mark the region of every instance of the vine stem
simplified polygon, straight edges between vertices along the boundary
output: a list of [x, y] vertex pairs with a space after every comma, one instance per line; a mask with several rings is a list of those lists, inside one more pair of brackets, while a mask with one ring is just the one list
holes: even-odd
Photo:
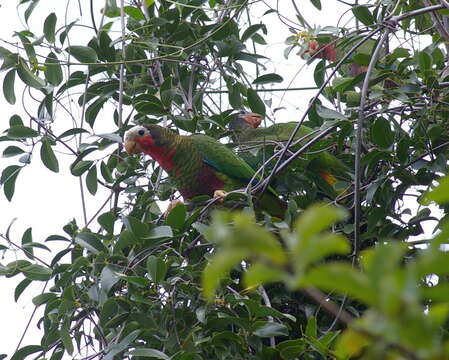
[[[118, 127], [120, 128], [122, 127], [123, 105], [123, 101], [124, 79], [124, 62], [120, 63], [119, 84], [119, 88], [118, 111]], [[120, 10], [121, 32], [122, 59], [124, 61], [126, 56], [125, 41], [125, 23], [124, 16], [125, 18], [124, 5], [124, 0], [120, 0]], [[119, 153], [121, 149], [121, 143], [119, 146]]]
[[[124, 63], [126, 55], [125, 42], [125, 34], [126, 36], [125, 27], [125, 23], [124, 0], [120, 0], [120, 11], [121, 33], [122, 59], [123, 60], [120, 65], [119, 78], [119, 87], [118, 110], [118, 127], [120, 131], [123, 125], [123, 102], [124, 80]], [[117, 214], [119, 196], [120, 192], [120, 187], [118, 187], [113, 189], [114, 197], [113, 209], [113, 213]], [[122, 144], [119, 142], [117, 150], [117, 156], [119, 157], [122, 150]]]
[[377, 45], [372, 56], [366, 73], [361, 92], [361, 98], [357, 123], [356, 136], [355, 163], [355, 173], [354, 196], [354, 232], [353, 255], [353, 261], [355, 262], [357, 257], [359, 245], [360, 237], [361, 202], [361, 185], [362, 173], [361, 161], [363, 124], [365, 117], [365, 107], [368, 96], [368, 86], [370, 77], [378, 58], [383, 45], [388, 38], [390, 32], [390, 28], [387, 28]]
[[[87, 97], [90, 74], [88, 66], [86, 73], [86, 78], [84, 90], [82, 106], [81, 117], [80, 127], [83, 128], [84, 124], [85, 116], [85, 112], [87, 100]], [[87, 211], [84, 190], [84, 186], [82, 180], [82, 176], [79, 176], [79, 182], [81, 198], [82, 206], [83, 218], [85, 226], [86, 227], [88, 222], [87, 217]], [[82, 131], [79, 135], [79, 146], [81, 145], [82, 141], [82, 133], [83, 135]]]

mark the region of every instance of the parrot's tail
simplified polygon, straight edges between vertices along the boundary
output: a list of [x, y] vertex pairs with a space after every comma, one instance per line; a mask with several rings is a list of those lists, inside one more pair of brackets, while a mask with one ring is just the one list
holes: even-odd
[[319, 174], [329, 185], [334, 186], [337, 181], [337, 180], [334, 176], [329, 173], [322, 171]]

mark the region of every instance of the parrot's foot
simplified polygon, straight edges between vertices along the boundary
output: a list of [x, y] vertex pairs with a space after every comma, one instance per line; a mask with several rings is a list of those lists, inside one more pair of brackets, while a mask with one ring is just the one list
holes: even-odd
[[215, 200], [216, 198], [218, 202], [223, 203], [224, 199], [228, 194], [228, 193], [223, 190], [216, 190], [214, 193], [213, 197]]
[[175, 199], [176, 200], [171, 200], [165, 212], [164, 213], [164, 217], [167, 217], [170, 212], [177, 206], [180, 204], [183, 204], [182, 201]]

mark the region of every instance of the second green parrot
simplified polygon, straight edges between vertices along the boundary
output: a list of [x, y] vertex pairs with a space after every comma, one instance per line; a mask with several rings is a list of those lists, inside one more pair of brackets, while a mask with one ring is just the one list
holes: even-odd
[[[233, 141], [241, 145], [254, 145], [261, 144], [265, 146], [289, 140], [291, 134], [297, 126], [297, 122], [290, 122], [274, 124], [268, 127], [259, 127], [263, 118], [260, 114], [254, 113], [239, 112], [229, 123], [229, 128], [232, 134]], [[341, 161], [328, 151], [324, 150], [304, 155], [307, 165], [306, 167], [309, 172], [318, 174], [329, 186], [333, 187], [339, 177], [346, 179], [351, 179], [349, 168], [344, 165]], [[306, 126], [302, 125], [298, 130], [293, 140], [302, 140], [299, 145], [303, 145], [314, 136], [314, 130]], [[247, 162], [256, 167], [261, 164], [254, 164], [248, 158]]]

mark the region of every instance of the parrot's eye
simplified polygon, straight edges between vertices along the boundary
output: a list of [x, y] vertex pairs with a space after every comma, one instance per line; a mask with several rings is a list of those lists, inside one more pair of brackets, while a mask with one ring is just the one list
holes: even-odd
[[143, 136], [145, 133], [146, 132], [142, 129], [138, 131], [138, 135], [141, 136]]

